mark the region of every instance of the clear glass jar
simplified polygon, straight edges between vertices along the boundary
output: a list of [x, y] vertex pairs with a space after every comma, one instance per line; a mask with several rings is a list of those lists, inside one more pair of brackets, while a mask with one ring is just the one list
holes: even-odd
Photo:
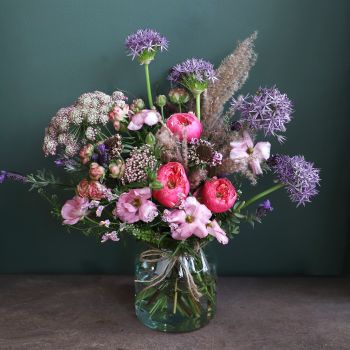
[[192, 255], [186, 254], [175, 257], [168, 251], [162, 251], [163, 254], [154, 259], [143, 259], [139, 256], [136, 260], [135, 299], [135, 308], [137, 317], [143, 324], [152, 329], [167, 332], [188, 332], [202, 327], [208, 323], [215, 315], [216, 307], [216, 272], [214, 267], [208, 263], [205, 255], [202, 249]]

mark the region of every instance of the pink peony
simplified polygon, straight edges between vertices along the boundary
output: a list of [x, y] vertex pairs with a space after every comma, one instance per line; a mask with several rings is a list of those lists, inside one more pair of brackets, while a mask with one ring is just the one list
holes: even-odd
[[77, 186], [77, 192], [80, 196], [85, 198], [89, 198], [93, 200], [100, 200], [103, 198], [105, 198], [108, 191], [106, 187], [99, 182], [97, 181], [89, 181], [86, 179], [84, 179], [80, 181], [80, 182]]
[[94, 162], [90, 164], [90, 166], [89, 175], [91, 179], [96, 181], [98, 180], [105, 175], [105, 171], [104, 167], [100, 166], [98, 163]]
[[67, 200], [65, 204], [63, 206], [61, 210], [61, 214], [64, 220], [63, 223], [69, 225], [73, 225], [75, 224], [84, 217], [87, 213], [89, 205], [89, 199], [78, 196], [76, 196], [72, 198], [74, 199]]
[[215, 237], [219, 243], [223, 244], [227, 244], [228, 242], [229, 241], [225, 231], [223, 231], [221, 227], [219, 225], [216, 220], [214, 220], [207, 224], [207, 229], [209, 234]]
[[153, 197], [160, 203], [166, 207], [171, 208], [178, 204], [188, 195], [190, 187], [186, 174], [184, 167], [180, 163], [176, 162], [170, 162], [163, 165], [158, 169], [157, 176], [157, 180], [162, 183], [163, 187], [158, 190], [153, 190]]
[[140, 112], [136, 114], [131, 117], [131, 120], [128, 126], [128, 129], [134, 131], [138, 130], [142, 128], [144, 124], [151, 126], [152, 126], [158, 123], [161, 119], [161, 117], [159, 113], [155, 110], [149, 110], [145, 109]]
[[254, 175], [258, 175], [263, 173], [260, 164], [262, 161], [266, 160], [270, 157], [270, 153], [271, 145], [269, 142], [259, 142], [254, 146], [253, 142], [248, 132], [244, 130], [242, 139], [238, 141], [234, 141], [230, 143], [232, 149], [230, 153], [230, 157], [234, 162], [242, 163], [247, 162], [252, 171]]
[[212, 215], [211, 211], [204, 205], [199, 203], [195, 197], [187, 197], [185, 201], [181, 205], [180, 209], [165, 210], [163, 216], [163, 220], [168, 223], [171, 230], [172, 237], [177, 240], [183, 240], [193, 235], [194, 235], [200, 238], [205, 238], [208, 234], [207, 226], [210, 222], [210, 219]]
[[201, 202], [207, 206], [212, 212], [217, 213], [221, 213], [226, 211], [230, 209], [234, 204], [237, 198], [237, 194], [235, 188], [230, 181], [226, 178], [222, 178], [218, 179], [215, 177], [206, 181], [200, 191], [200, 198]]
[[139, 221], [147, 222], [151, 222], [158, 214], [157, 208], [155, 204], [150, 200], [151, 196], [151, 192], [150, 188], [146, 187], [146, 188], [137, 189], [133, 189], [127, 192], [122, 194], [119, 198], [114, 211], [113, 210], [113, 215], [119, 218], [122, 222], [133, 223]]
[[167, 127], [171, 130], [172, 133], [178, 136], [181, 141], [186, 134], [187, 141], [191, 141], [192, 139], [196, 139], [200, 138], [202, 131], [202, 125], [197, 117], [192, 113], [175, 113], [170, 116], [166, 122]]

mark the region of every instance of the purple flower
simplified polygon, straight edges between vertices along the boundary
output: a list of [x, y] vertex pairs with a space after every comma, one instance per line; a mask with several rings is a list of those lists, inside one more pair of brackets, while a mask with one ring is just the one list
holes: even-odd
[[291, 115], [293, 111], [292, 107], [292, 103], [286, 94], [282, 94], [277, 88], [273, 87], [271, 88], [259, 88], [258, 92], [253, 96], [247, 96], [236, 99], [232, 99], [231, 106], [233, 111], [238, 110], [241, 114], [241, 122], [246, 122], [251, 129], [258, 130], [262, 130], [266, 136], [271, 135], [276, 136], [279, 142], [283, 142], [285, 138], [277, 133], [284, 132], [287, 130], [285, 125], [291, 121]]
[[267, 199], [260, 204], [259, 205], [256, 211], [256, 215], [260, 218], [264, 217], [265, 216], [270, 212], [273, 211], [273, 207], [271, 206], [271, 202]]
[[155, 54], [158, 50], [162, 51], [167, 50], [168, 46], [168, 40], [164, 37], [154, 30], [150, 29], [141, 29], [136, 32], [128, 36], [125, 41], [125, 45], [129, 55], [134, 59], [141, 56], [146, 53], [151, 53]]
[[109, 160], [108, 148], [102, 143], [97, 146], [97, 153], [94, 153], [92, 156], [92, 160], [95, 162], [99, 163], [101, 166], [106, 167], [108, 166]]
[[291, 157], [286, 155], [276, 155], [273, 161], [272, 168], [279, 181], [286, 185], [286, 188], [289, 194], [291, 201], [297, 203], [298, 207], [301, 203], [303, 206], [307, 202], [309, 202], [312, 197], [318, 194], [318, 188], [320, 182], [319, 169], [314, 168], [313, 163], [306, 161], [303, 156], [295, 156]]
[[5, 171], [6, 170], [2, 170], [0, 173], [0, 184], [4, 182], [6, 179], [10, 179], [14, 181], [19, 182], [25, 183], [28, 181], [27, 178], [27, 177], [17, 173]]
[[101, 239], [101, 243], [103, 243], [109, 240], [114, 241], [115, 241], [115, 242], [120, 240], [116, 231], [111, 231], [113, 232], [108, 232], [104, 234], [103, 235]]
[[188, 59], [181, 63], [176, 65], [172, 68], [168, 77], [168, 80], [175, 83], [180, 83], [188, 87], [183, 83], [189, 80], [194, 80], [198, 82], [206, 82], [210, 81], [214, 82], [217, 79], [213, 65], [209, 62], [202, 59], [192, 58], [193, 59]]

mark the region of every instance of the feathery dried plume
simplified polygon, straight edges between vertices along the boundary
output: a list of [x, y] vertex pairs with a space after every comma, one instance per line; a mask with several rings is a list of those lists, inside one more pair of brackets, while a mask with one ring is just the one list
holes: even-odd
[[250, 69], [254, 66], [257, 58], [257, 55], [254, 50], [254, 41], [257, 37], [257, 32], [255, 32], [242, 42], [238, 46], [231, 54], [224, 59], [216, 71], [218, 79], [215, 84], [209, 83], [206, 95], [205, 107], [203, 114], [204, 118], [203, 119], [204, 127], [211, 129], [217, 122], [223, 111], [225, 103], [232, 97], [234, 93], [242, 87], [248, 77]]
[[166, 125], [163, 125], [158, 131], [156, 135], [157, 144], [162, 150], [162, 157], [164, 162], [176, 161], [182, 163], [183, 161], [181, 145], [178, 138], [170, 131]]

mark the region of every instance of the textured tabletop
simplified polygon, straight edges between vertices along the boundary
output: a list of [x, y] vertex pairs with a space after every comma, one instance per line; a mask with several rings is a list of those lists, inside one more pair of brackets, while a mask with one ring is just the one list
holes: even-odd
[[219, 279], [217, 316], [209, 325], [195, 332], [183, 334], [165, 334], [147, 329], [136, 319], [133, 308], [133, 277], [122, 276], [11, 276], [1, 275], [0, 280], [0, 349], [74, 349], [161, 350], [222, 349], [267, 350], [282, 349], [309, 350], [330, 349], [341, 350], [350, 349], [350, 278], [277, 278], [223, 277]]

